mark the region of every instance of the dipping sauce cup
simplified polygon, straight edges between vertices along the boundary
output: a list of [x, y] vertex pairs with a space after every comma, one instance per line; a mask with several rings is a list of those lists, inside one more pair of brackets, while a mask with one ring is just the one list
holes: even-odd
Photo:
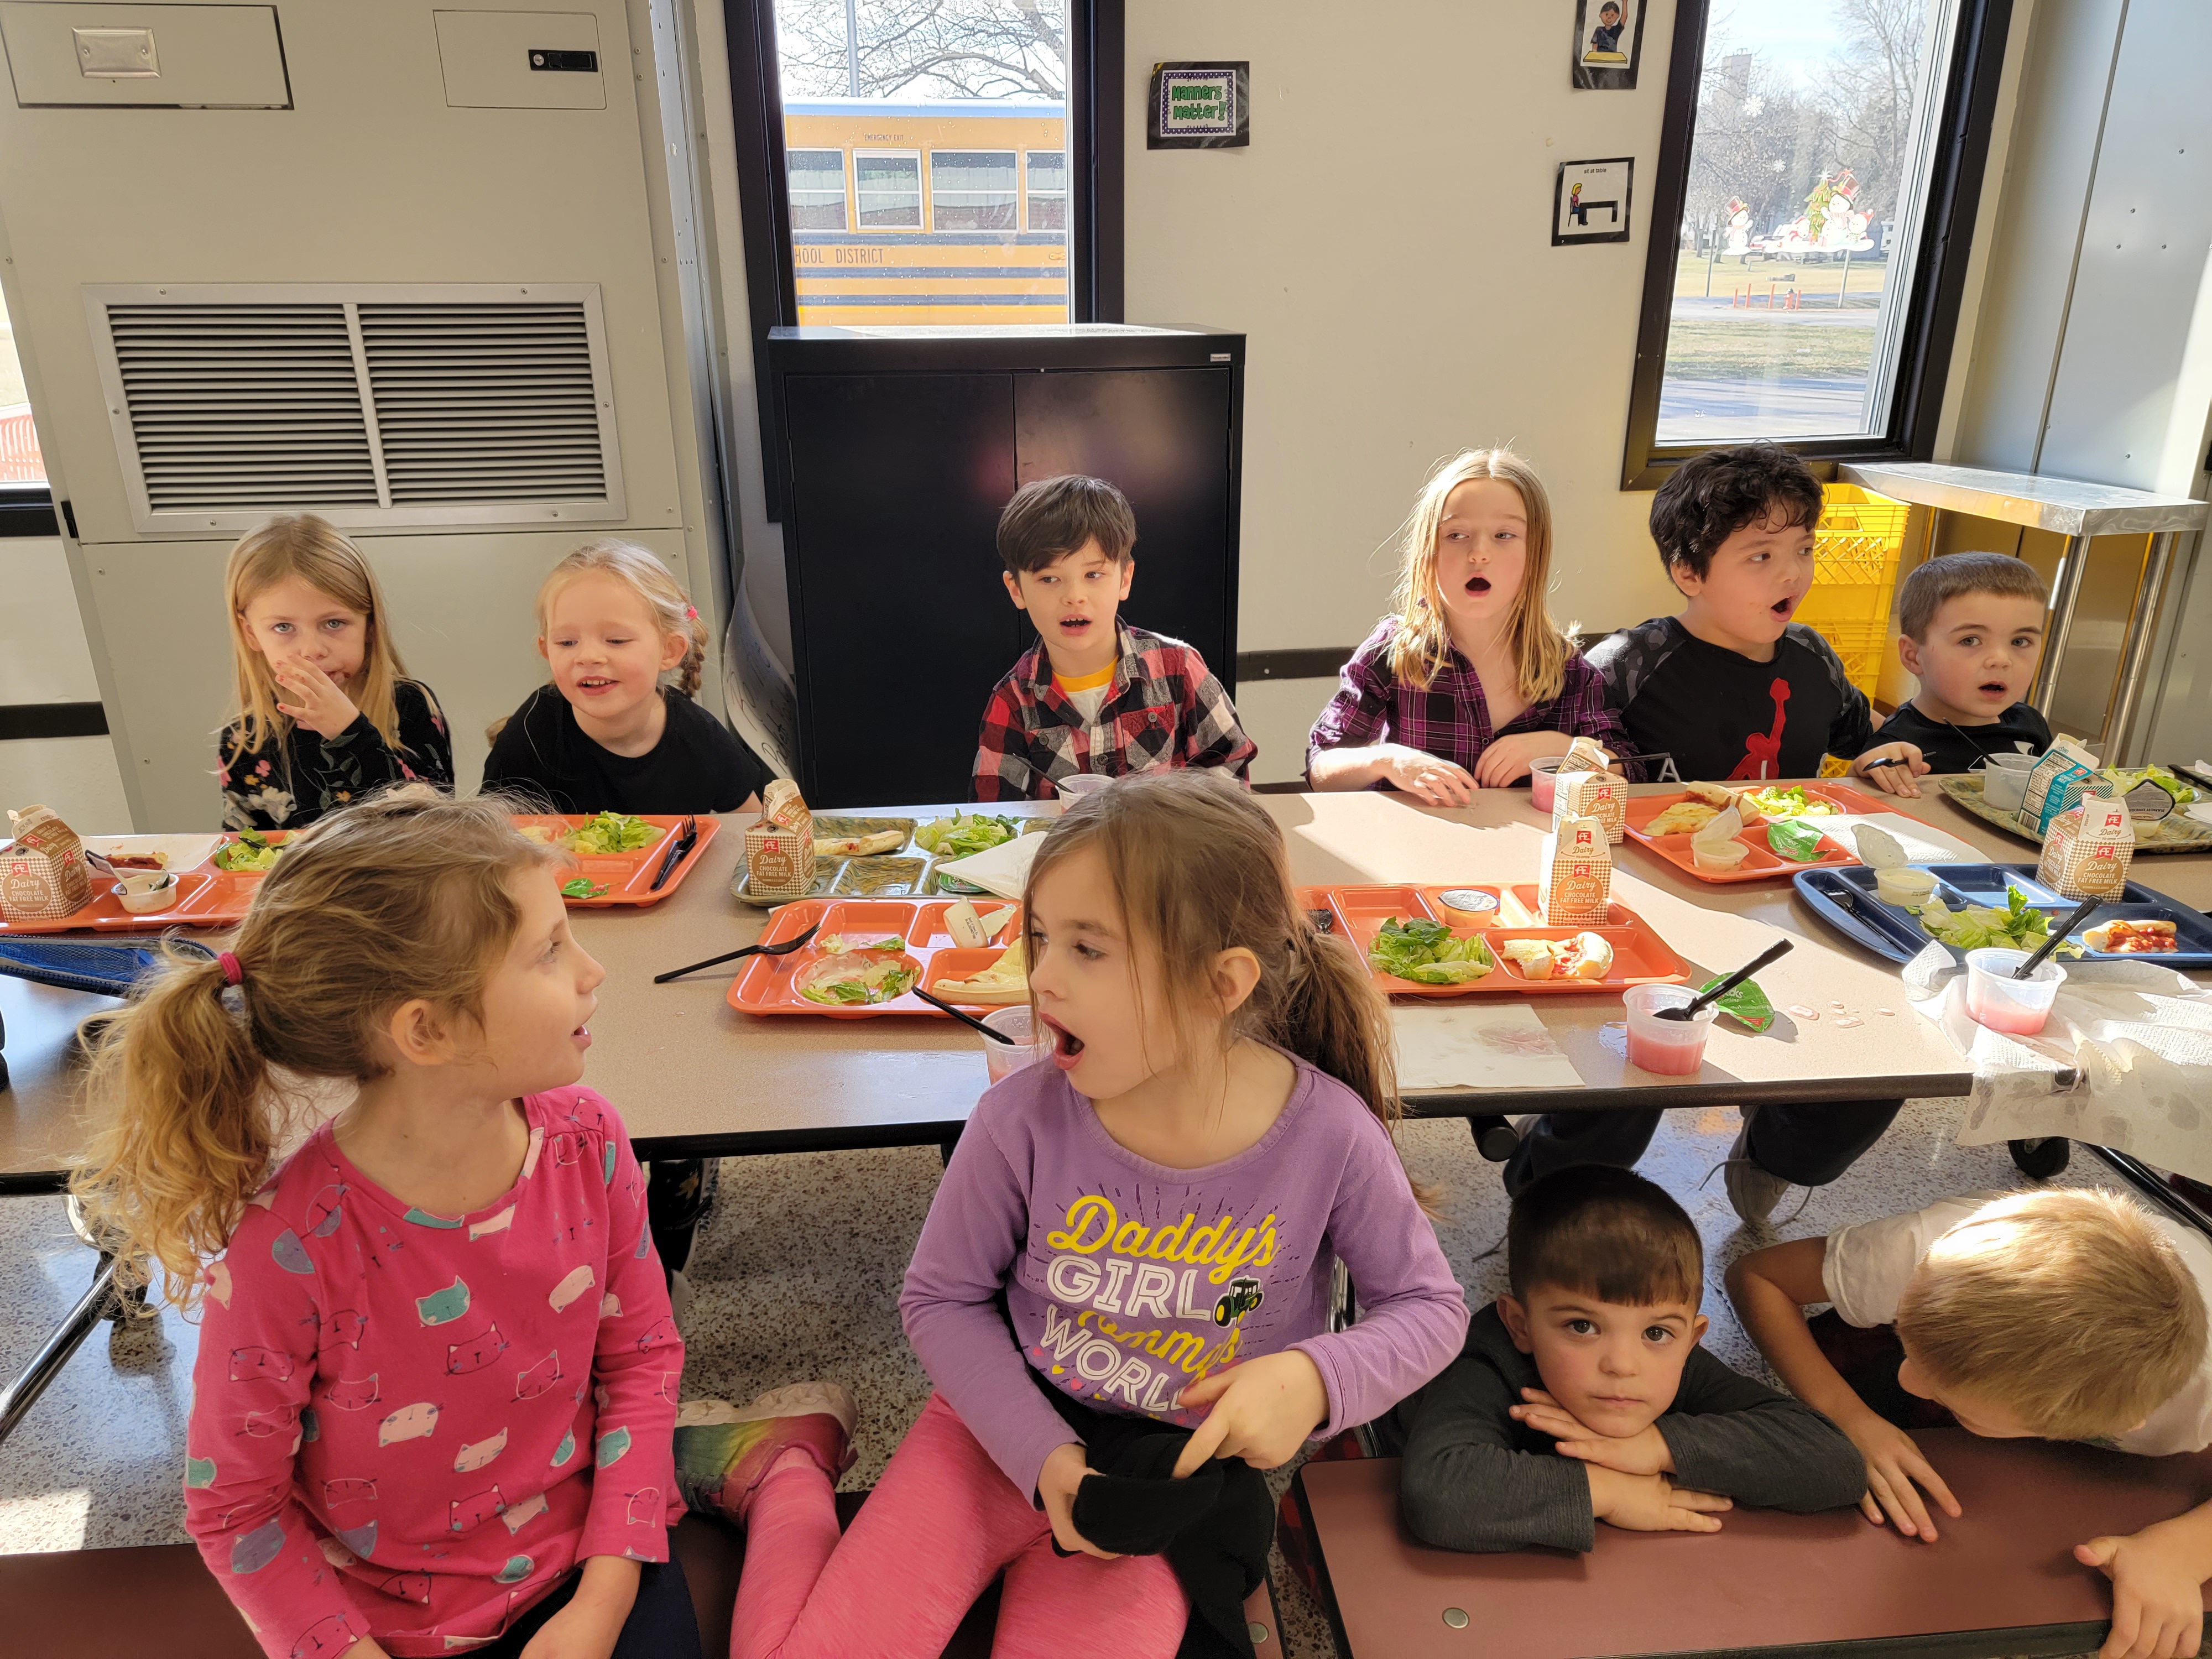
[[983, 1017], [983, 1024], [1015, 1039], [1012, 1045], [978, 1036], [984, 1048], [989, 1082], [994, 1085], [1024, 1067], [1049, 1056], [1048, 1030], [1036, 1026], [1031, 1008], [1024, 1003], [1000, 1007]]
[[1056, 791], [1063, 809], [1083, 797], [1107, 787], [1115, 780], [1105, 775], [1085, 773], [1073, 775], [1057, 782]]
[[2026, 981], [2010, 977], [2031, 952], [2014, 948], [1987, 947], [1967, 951], [1966, 959], [1968, 973], [1966, 1004], [1970, 1017], [1984, 1028], [2010, 1035], [2033, 1036], [2043, 1029], [2067, 972], [2056, 960], [2045, 960]]
[[1937, 880], [1930, 872], [1918, 866], [1905, 866], [1880, 869], [1875, 872], [1875, 895], [1881, 902], [1901, 907], [1918, 906], [1927, 903], [1934, 895]]
[[1990, 756], [1984, 771], [1984, 805], [1998, 811], [2015, 811], [2022, 805], [2027, 778], [2040, 757], [2014, 753]]
[[1660, 1075], [1693, 1075], [1700, 1069], [1709, 1033], [1717, 1016], [1717, 1006], [1709, 1005], [1688, 1022], [1657, 1018], [1659, 1009], [1684, 1006], [1694, 1000], [1697, 992], [1686, 986], [1645, 985], [1632, 986], [1622, 998], [1626, 1013], [1627, 1058], [1632, 1065]]

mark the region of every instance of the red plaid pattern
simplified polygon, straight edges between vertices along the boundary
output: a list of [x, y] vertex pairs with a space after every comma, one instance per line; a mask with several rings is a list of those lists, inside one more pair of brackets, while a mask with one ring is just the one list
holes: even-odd
[[1196, 650], [1181, 641], [1116, 623], [1120, 653], [1111, 685], [1095, 720], [1088, 723], [1053, 684], [1049, 661], [1042, 641], [1027, 652], [994, 689], [984, 714], [971, 783], [975, 801], [1051, 799], [1059, 780], [1084, 772], [1117, 777], [1166, 767], [1221, 767], [1243, 781], [1257, 749], [1242, 729], [1230, 696]]

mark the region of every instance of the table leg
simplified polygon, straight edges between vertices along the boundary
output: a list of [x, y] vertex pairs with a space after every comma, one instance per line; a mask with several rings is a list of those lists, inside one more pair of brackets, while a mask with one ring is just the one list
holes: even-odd
[[2153, 536], [2130, 618], [2100, 757], [2109, 765], [2130, 763], [2127, 746], [2154, 635], [2157, 630], [2172, 569], [2175, 533], [2168, 532]]
[[3, 1442], [92, 1331], [100, 1325], [113, 1293], [114, 1261], [104, 1256], [90, 1287], [21, 1374], [0, 1392], [0, 1442]]

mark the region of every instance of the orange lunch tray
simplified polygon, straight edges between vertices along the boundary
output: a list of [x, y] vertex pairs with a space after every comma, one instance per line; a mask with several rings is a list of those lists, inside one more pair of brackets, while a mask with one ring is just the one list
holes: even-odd
[[[158, 932], [174, 927], [214, 929], [231, 928], [243, 921], [263, 872], [230, 872], [217, 867], [213, 855], [239, 839], [234, 833], [226, 833], [218, 840], [205, 860], [177, 871], [176, 902], [167, 910], [142, 914], [126, 912], [112, 891], [115, 880], [88, 870], [94, 895], [85, 906], [66, 916], [46, 921], [9, 922], [0, 919], [0, 936], [40, 934], [79, 931], [112, 933]], [[288, 831], [265, 832], [270, 843], [281, 845]]]
[[[1696, 867], [1692, 850], [1692, 833], [1685, 831], [1653, 837], [1642, 828], [1669, 807], [1690, 798], [1686, 792], [1631, 797], [1626, 805], [1626, 834], [1697, 879], [1710, 884], [1730, 884], [1790, 878], [1802, 870], [1855, 866], [1861, 862], [1853, 850], [1824, 834], [1818, 859], [1802, 862], [1784, 858], [1771, 850], [1766, 838], [1767, 823], [1746, 828], [1735, 839], [1751, 850], [1735, 871], [1713, 873]], [[1895, 811], [1852, 787], [1806, 783], [1799, 786], [1808, 799], [1825, 800], [1845, 815]]]
[[[720, 831], [720, 820], [706, 814], [698, 815], [696, 844], [678, 861], [658, 891], [648, 890], [661, 860], [685, 820], [685, 815], [635, 815], [662, 832], [644, 848], [620, 854], [574, 854], [576, 875], [608, 886], [608, 892], [590, 898], [567, 897], [568, 908], [642, 907], [655, 904], [672, 896], [701, 860], [701, 856]], [[590, 823], [593, 815], [515, 814], [514, 820], [519, 828], [547, 830], [556, 838]]]
[[751, 956], [729, 988], [726, 1001], [739, 1012], [757, 1015], [804, 1014], [848, 1019], [893, 1014], [950, 1018], [909, 993], [876, 1005], [828, 1005], [805, 999], [798, 988], [804, 976], [833, 955], [817, 944], [822, 937], [840, 934], [866, 941], [899, 937], [905, 944], [898, 959], [917, 970], [920, 986], [962, 1006], [984, 1009], [999, 1005], [975, 1003], [936, 990], [939, 981], [969, 979], [997, 961], [1020, 932], [1020, 906], [988, 898], [969, 901], [981, 913], [1008, 907], [1016, 913], [1000, 930], [995, 943], [981, 948], [956, 945], [945, 925], [945, 914], [962, 900], [956, 898], [811, 899], [788, 903], [772, 912], [759, 944], [782, 944], [819, 925], [815, 941], [785, 956]]
[[[1388, 919], [1443, 922], [1459, 936], [1478, 933], [1493, 945], [1509, 939], [1566, 939], [1585, 932], [1596, 933], [1613, 945], [1613, 959], [1604, 978], [1532, 980], [1499, 953], [1494, 971], [1471, 983], [1438, 986], [1417, 983], [1370, 968], [1376, 986], [1393, 996], [1443, 998], [1503, 992], [1516, 995], [1550, 993], [1617, 994], [1635, 984], [1680, 984], [1689, 979], [1687, 966], [1639, 915], [1617, 902], [1610, 904], [1606, 922], [1584, 927], [1542, 924], [1535, 884], [1458, 884], [1418, 885], [1343, 885], [1299, 889], [1299, 903], [1311, 913], [1328, 912], [1333, 931], [1349, 941], [1364, 961], [1372, 941]], [[1493, 908], [1472, 912], [1448, 907], [1441, 896], [1470, 891], [1486, 895]]]

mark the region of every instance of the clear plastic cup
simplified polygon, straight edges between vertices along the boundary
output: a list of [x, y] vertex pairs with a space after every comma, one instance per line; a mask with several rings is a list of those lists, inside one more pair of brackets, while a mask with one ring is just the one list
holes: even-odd
[[1923, 867], [1905, 866], [1878, 869], [1875, 872], [1875, 896], [1882, 902], [1900, 907], [1912, 907], [1926, 904], [1934, 896], [1937, 878]]
[[1699, 842], [1693, 841], [1692, 844], [1692, 860], [1696, 870], [1714, 874], [1732, 873], [1739, 869], [1748, 857], [1751, 849], [1741, 842], [1732, 839], [1718, 842]]
[[1658, 1018], [1659, 1009], [1685, 1007], [1698, 994], [1687, 986], [1646, 985], [1632, 986], [1622, 998], [1626, 1013], [1627, 1058], [1632, 1065], [1660, 1075], [1692, 1075], [1699, 1071], [1710, 1030], [1717, 1018], [1717, 1006], [1710, 1004], [1687, 1022]]
[[1030, 1006], [1023, 1003], [1000, 1008], [983, 1017], [984, 1024], [1016, 1040], [1012, 1045], [978, 1036], [984, 1048], [989, 1082], [994, 1085], [1029, 1065], [1048, 1057], [1052, 1045], [1043, 1039], [1048, 1033], [1037, 1026]]
[[1564, 757], [1547, 757], [1531, 762], [1530, 782], [1532, 807], [1540, 814], [1551, 815], [1554, 806], [1557, 778]]
[[2039, 757], [2014, 753], [1989, 756], [1984, 772], [1983, 798], [1985, 805], [1998, 811], [2017, 811], [2022, 804], [2028, 777]]
[[2027, 981], [2011, 977], [2031, 953], [2019, 949], [1987, 947], [1967, 951], [1966, 959], [1968, 973], [1966, 1002], [1968, 1015], [1984, 1028], [2010, 1035], [2033, 1036], [2043, 1030], [2067, 971], [2055, 960], [2045, 960]]
[[1102, 775], [1084, 773], [1074, 775], [1060, 781], [1056, 786], [1058, 797], [1063, 807], [1074, 803], [1084, 796], [1104, 789], [1115, 780]]

